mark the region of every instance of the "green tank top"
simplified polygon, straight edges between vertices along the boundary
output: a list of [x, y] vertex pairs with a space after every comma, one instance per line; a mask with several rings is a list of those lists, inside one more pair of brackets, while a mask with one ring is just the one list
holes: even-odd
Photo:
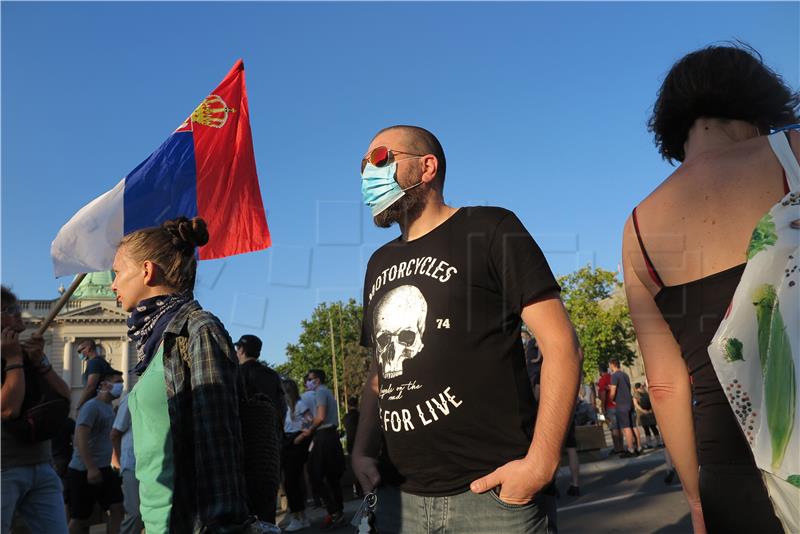
[[135, 473], [140, 485], [140, 512], [148, 534], [168, 533], [174, 486], [174, 470], [173, 451], [163, 363], [163, 345], [161, 345], [148, 367], [128, 396], [136, 461]]

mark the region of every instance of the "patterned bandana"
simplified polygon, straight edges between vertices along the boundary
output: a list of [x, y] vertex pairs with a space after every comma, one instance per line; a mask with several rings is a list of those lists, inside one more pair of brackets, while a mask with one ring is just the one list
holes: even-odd
[[165, 328], [183, 305], [193, 300], [193, 295], [191, 291], [158, 296], [143, 300], [139, 303], [128, 319], [128, 338], [136, 343], [138, 362], [133, 372], [140, 376], [143, 374], [156, 352], [161, 342]]

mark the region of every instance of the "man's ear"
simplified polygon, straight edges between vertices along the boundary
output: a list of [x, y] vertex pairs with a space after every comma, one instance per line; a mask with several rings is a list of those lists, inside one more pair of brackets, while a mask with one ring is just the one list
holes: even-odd
[[422, 157], [421, 161], [423, 166], [423, 173], [421, 177], [421, 182], [429, 183], [435, 178], [438, 171], [438, 161], [435, 155], [429, 154]]

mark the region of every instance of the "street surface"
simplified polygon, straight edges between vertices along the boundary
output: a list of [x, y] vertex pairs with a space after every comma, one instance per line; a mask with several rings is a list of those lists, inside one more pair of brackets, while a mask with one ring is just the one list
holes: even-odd
[[[557, 482], [561, 495], [558, 501], [558, 529], [560, 534], [609, 533], [643, 534], [648, 533], [658, 534], [691, 533], [691, 524], [687, 505], [683, 496], [677, 477], [670, 486], [664, 484], [665, 469], [663, 449], [658, 449], [636, 458], [621, 459], [614, 457], [581, 465], [581, 496], [571, 498], [565, 494], [570, 480], [568, 467], [563, 467], [558, 471]], [[331, 531], [323, 531], [318, 528], [326, 513], [318, 507], [307, 510], [312, 521], [312, 527], [298, 532], [310, 534], [325, 532], [353, 532], [353, 528], [349, 526]], [[360, 504], [360, 500], [345, 501], [345, 516], [350, 519]], [[353, 498], [346, 494], [345, 499]]]

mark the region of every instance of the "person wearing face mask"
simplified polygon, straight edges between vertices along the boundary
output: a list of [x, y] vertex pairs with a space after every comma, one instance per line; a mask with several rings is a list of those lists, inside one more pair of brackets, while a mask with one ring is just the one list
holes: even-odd
[[313, 420], [308, 428], [302, 430], [294, 440], [294, 444], [301, 444], [311, 437], [312, 443], [307, 464], [313, 492], [321, 497], [328, 513], [321, 528], [335, 528], [345, 525], [343, 498], [340, 480], [345, 470], [344, 455], [338, 432], [338, 407], [333, 393], [325, 384], [326, 375], [322, 369], [310, 369], [306, 376], [306, 388], [315, 394], [315, 407]]
[[75, 447], [72, 459], [68, 467], [67, 479], [70, 493], [70, 500], [69, 504], [70, 518], [69, 528], [71, 533], [89, 533], [90, 519], [96, 502], [109, 513], [107, 524], [107, 533], [118, 533], [124, 513], [121, 480], [111, 467], [112, 451], [111, 433], [114, 416], [112, 402], [122, 394], [123, 386], [122, 372], [112, 369], [100, 376], [95, 396], [87, 401], [80, 409], [77, 416], [74, 443]]
[[[541, 533], [554, 531], [541, 490], [550, 484], [560, 463], [562, 443], [572, 416], [575, 396], [564, 402], [564, 391], [577, 391], [582, 360], [576, 335], [560, 298], [560, 289], [539, 247], [513, 212], [497, 207], [451, 207], [444, 202], [446, 159], [441, 145], [434, 135], [421, 127], [401, 125], [382, 129], [372, 140], [361, 164], [362, 194], [377, 226], [387, 228], [397, 222], [401, 234], [372, 254], [367, 267], [363, 299], [364, 313], [361, 344], [372, 351], [371, 366], [361, 398], [359, 429], [352, 457], [353, 470], [366, 493], [379, 487], [375, 521], [379, 532], [470, 532]], [[520, 331], [524, 322], [547, 357], [543, 362], [538, 414], [526, 369]], [[382, 474], [377, 465], [383, 434], [390, 464]], [[485, 401], [490, 390], [493, 402]], [[397, 474], [390, 479], [391, 465]]]
[[78, 410], [88, 400], [94, 396], [99, 382], [100, 375], [108, 372], [111, 368], [110, 364], [98, 353], [97, 346], [94, 340], [87, 338], [77, 342], [77, 351], [82, 362], [86, 362], [86, 367], [82, 377], [84, 385], [84, 389], [78, 402], [77, 406]]

